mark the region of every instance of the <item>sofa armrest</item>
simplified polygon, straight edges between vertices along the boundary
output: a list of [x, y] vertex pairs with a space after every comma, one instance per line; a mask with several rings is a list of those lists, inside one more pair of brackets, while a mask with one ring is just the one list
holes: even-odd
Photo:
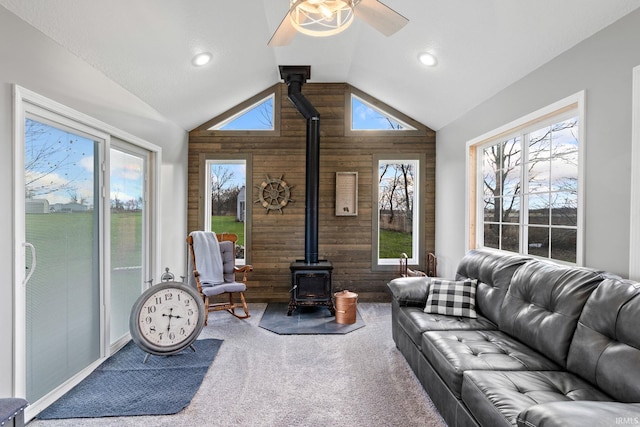
[[391, 280], [387, 285], [390, 290], [391, 290], [393, 298], [397, 301], [400, 306], [425, 306], [427, 298], [430, 281], [430, 277], [401, 277]]
[[517, 418], [517, 425], [521, 427], [533, 427], [537, 426], [552, 427], [578, 427], [589, 426], [593, 427], [602, 426], [629, 425], [640, 425], [640, 403], [605, 402], [587, 401], [561, 401], [535, 405], [520, 413]]

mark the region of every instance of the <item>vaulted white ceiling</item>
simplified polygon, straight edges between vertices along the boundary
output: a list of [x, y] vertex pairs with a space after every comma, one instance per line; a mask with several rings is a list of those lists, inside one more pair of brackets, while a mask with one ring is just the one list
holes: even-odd
[[[289, 8], [289, 0], [120, 0], [98, 1], [74, 0], [0, 0], [2, 5], [96, 68], [186, 130], [192, 129], [279, 81], [278, 65], [311, 65], [311, 82], [347, 82], [433, 129], [437, 130], [564, 51], [640, 6], [637, 0], [386, 0], [386, 4], [409, 19], [409, 24], [388, 39], [364, 23], [357, 21], [343, 33], [329, 38], [313, 38], [299, 34], [288, 47], [269, 48], [266, 44]], [[425, 50], [434, 53], [438, 59], [437, 67], [427, 68], [417, 63], [417, 55]], [[194, 53], [211, 51], [214, 61], [197, 69], [190, 63]]]

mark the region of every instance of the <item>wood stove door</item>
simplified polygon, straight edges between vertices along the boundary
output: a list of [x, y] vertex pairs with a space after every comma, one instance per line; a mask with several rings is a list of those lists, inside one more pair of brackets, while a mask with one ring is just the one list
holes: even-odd
[[294, 273], [294, 297], [296, 301], [326, 301], [331, 299], [331, 273], [326, 271], [322, 272], [312, 271], [298, 271]]

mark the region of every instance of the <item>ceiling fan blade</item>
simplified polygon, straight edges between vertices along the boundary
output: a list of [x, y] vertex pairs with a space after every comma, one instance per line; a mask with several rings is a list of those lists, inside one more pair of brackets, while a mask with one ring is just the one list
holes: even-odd
[[378, 0], [361, 0], [354, 8], [355, 15], [382, 33], [386, 36], [390, 36], [405, 26], [410, 21], [397, 12], [387, 6]]
[[284, 17], [280, 24], [272, 36], [268, 43], [269, 47], [285, 46], [290, 44], [297, 32], [293, 25], [289, 16], [289, 12], [287, 12]]

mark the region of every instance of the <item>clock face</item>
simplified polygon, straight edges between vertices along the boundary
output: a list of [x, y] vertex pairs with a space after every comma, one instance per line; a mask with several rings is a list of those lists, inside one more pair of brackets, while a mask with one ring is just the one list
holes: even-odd
[[130, 321], [130, 328], [133, 340], [147, 352], [155, 354], [172, 354], [180, 351], [191, 344], [197, 337], [204, 323], [204, 311], [201, 299], [195, 290], [179, 283], [173, 282], [167, 282], [156, 285], [145, 291], [134, 305]]

